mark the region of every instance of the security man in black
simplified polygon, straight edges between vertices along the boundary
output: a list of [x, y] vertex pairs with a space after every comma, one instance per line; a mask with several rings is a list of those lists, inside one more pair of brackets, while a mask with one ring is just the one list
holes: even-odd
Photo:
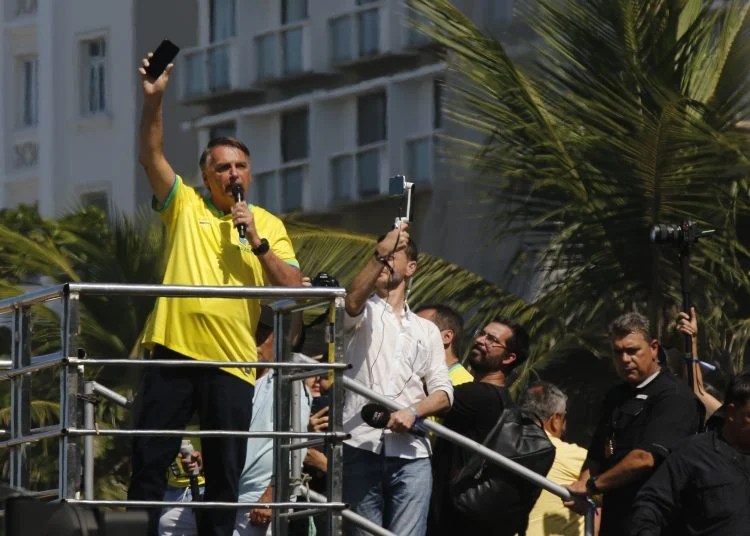
[[639, 491], [633, 509], [630, 531], [631, 536], [660, 536], [668, 526], [672, 533], [690, 536], [744, 536], [750, 533], [750, 371], [745, 371], [731, 380], [724, 399], [725, 417], [721, 430], [716, 430], [689, 438], [686, 445], [668, 459]]
[[[685, 383], [668, 372], [661, 370], [657, 357], [659, 342], [650, 335], [649, 320], [637, 313], [626, 313], [609, 325], [615, 368], [624, 383], [613, 388], [606, 396], [602, 415], [594, 434], [580, 479], [567, 487], [575, 495], [585, 495], [602, 500], [602, 517], [599, 536], [627, 536], [632, 504], [638, 491], [662, 461], [689, 436], [700, 431], [702, 417], [698, 407], [699, 403]], [[581, 501], [568, 501], [566, 505], [574, 509]]]

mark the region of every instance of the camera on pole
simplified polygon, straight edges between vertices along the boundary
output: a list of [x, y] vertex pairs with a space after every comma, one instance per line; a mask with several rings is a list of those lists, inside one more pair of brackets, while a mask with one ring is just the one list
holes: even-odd
[[[702, 237], [714, 233], [714, 229], [701, 231], [694, 221], [685, 220], [679, 224], [657, 224], [652, 227], [650, 233], [650, 240], [654, 243], [670, 243], [680, 248], [679, 254], [681, 273], [682, 310], [689, 314], [691, 307], [689, 276], [689, 259], [692, 246]], [[688, 335], [684, 335], [685, 351], [684, 356], [687, 368], [687, 378], [690, 389], [694, 388], [694, 380], [693, 367], [696, 356], [692, 356], [692, 338]]]
[[689, 246], [697, 242], [698, 238], [714, 233], [715, 229], [703, 231], [699, 230], [696, 223], [691, 221], [686, 220], [679, 224], [657, 224], [652, 227], [650, 233], [650, 240], [655, 243], [671, 243], [678, 246]]

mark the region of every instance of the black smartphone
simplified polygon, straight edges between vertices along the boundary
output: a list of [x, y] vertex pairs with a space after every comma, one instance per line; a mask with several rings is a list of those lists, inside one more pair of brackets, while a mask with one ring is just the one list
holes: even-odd
[[155, 80], [162, 74], [168, 65], [172, 62], [179, 52], [179, 47], [167, 39], [164, 39], [153, 53], [152, 57], [149, 60], [149, 66], [145, 69], [148, 76]]
[[311, 406], [311, 415], [316, 413], [325, 407], [330, 405], [330, 399], [328, 395], [321, 395], [321, 396], [313, 398]]

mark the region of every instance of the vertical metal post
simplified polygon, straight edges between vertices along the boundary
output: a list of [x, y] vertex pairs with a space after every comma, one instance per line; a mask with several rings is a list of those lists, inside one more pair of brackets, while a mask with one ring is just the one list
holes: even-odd
[[[329, 347], [328, 358], [329, 362], [341, 363], [345, 361], [344, 354], [343, 322], [345, 312], [344, 308], [345, 304], [344, 298], [336, 298], [329, 304], [329, 328], [327, 332]], [[325, 447], [325, 453], [328, 460], [327, 485], [327, 496], [329, 501], [336, 502], [342, 502], [343, 466], [343, 447], [340, 441], [328, 441]], [[343, 369], [328, 370], [331, 383], [330, 391], [331, 405], [329, 412], [329, 431], [338, 432], [343, 431], [343, 404], [344, 400]], [[342, 518], [341, 513], [327, 510], [328, 524], [331, 535], [337, 536], [342, 533]]]
[[[83, 483], [84, 499], [89, 500], [94, 500], [94, 438], [90, 435], [86, 435], [83, 440], [84, 445], [83, 478]], [[95, 425], [95, 405], [90, 399], [94, 394], [94, 381], [86, 381], [83, 383], [84, 401], [84, 427], [88, 429], [93, 429]]]
[[[11, 378], [11, 418], [10, 427], [12, 439], [18, 439], [30, 435], [31, 425], [31, 376], [19, 375]], [[30, 306], [20, 306], [13, 311], [12, 350], [12, 366], [14, 370], [31, 364], [31, 345]], [[28, 444], [20, 444], [12, 447], [10, 454], [10, 485], [14, 487], [27, 488], [29, 483], [29, 471], [27, 451]]]
[[[65, 431], [73, 427], [78, 428], [81, 421], [78, 401], [79, 389], [79, 375], [82, 375], [83, 367], [64, 365], [60, 372], [60, 401], [61, 423], [63, 434], [59, 446], [59, 493], [61, 498], [75, 498], [80, 491], [81, 481], [81, 451], [79, 438], [68, 435]], [[79, 295], [66, 289], [62, 298], [63, 312], [61, 323], [62, 349], [62, 355], [75, 358], [78, 354], [77, 342], [79, 333]]]
[[[289, 438], [273, 437], [273, 456], [275, 483], [273, 496], [275, 502], [287, 502], [292, 492], [289, 479], [289, 451], [284, 447], [290, 444]], [[277, 368], [274, 373], [274, 431], [290, 432], [290, 409], [291, 395], [290, 382], [286, 379], [287, 373], [284, 368]], [[289, 362], [291, 351], [291, 322], [290, 315], [281, 313], [274, 308], [274, 332], [275, 360], [279, 362]], [[286, 536], [288, 532], [288, 520], [279, 516], [283, 511], [274, 508], [271, 525], [274, 536]]]

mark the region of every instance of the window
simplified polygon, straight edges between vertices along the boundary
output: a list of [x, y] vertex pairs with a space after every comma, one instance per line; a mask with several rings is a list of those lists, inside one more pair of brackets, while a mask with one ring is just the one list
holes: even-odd
[[281, 170], [282, 204], [281, 211], [284, 213], [302, 209], [304, 169], [304, 166], [295, 166], [297, 167], [288, 168]]
[[361, 146], [385, 140], [386, 138], [386, 97], [385, 92], [379, 92], [358, 97], [357, 105], [357, 144]]
[[276, 74], [276, 34], [272, 33], [256, 38], [257, 45], [258, 79], [261, 80], [273, 78]]
[[256, 198], [259, 205], [276, 214], [279, 210], [278, 199], [276, 189], [276, 174], [273, 172], [254, 174], [253, 182], [257, 190]]
[[84, 68], [83, 73], [83, 108], [82, 112], [85, 114], [98, 114], [106, 111], [107, 105], [106, 41], [102, 38], [82, 42], [83, 44], [83, 64]]
[[287, 75], [303, 72], [303, 59], [302, 55], [303, 41], [303, 28], [299, 27], [282, 32], [282, 55], [283, 73]]
[[281, 11], [281, 21], [282, 25], [300, 21], [308, 18], [308, 11], [307, 0], [282, 0]]
[[443, 109], [444, 87], [444, 82], [440, 80], [435, 80], [433, 86], [433, 129], [441, 129], [443, 125]]
[[379, 187], [380, 165], [380, 149], [371, 149], [357, 154], [357, 160], [358, 192], [360, 197], [364, 197], [378, 194], [380, 191]]
[[379, 53], [379, 8], [374, 8], [358, 12], [357, 15], [357, 22], [359, 31], [358, 48], [358, 55], [361, 57], [373, 55]]
[[354, 161], [352, 155], [344, 155], [335, 157], [331, 161], [331, 169], [333, 201], [344, 201], [352, 199], [352, 195], [351, 186], [353, 181], [354, 171]]
[[352, 59], [351, 47], [352, 39], [352, 19], [348, 16], [342, 16], [331, 20], [330, 24], [331, 34], [331, 53], [333, 62], [340, 62]]
[[210, 32], [209, 39], [211, 43], [223, 41], [232, 37], [235, 35], [235, 0], [211, 0], [210, 7]]
[[20, 114], [19, 121], [21, 126], [26, 127], [36, 126], [38, 120], [38, 91], [39, 87], [38, 78], [38, 58], [34, 56], [19, 59], [20, 88], [19, 92], [20, 98], [20, 104], [19, 108]]
[[408, 178], [416, 183], [425, 183], [431, 181], [432, 145], [430, 137], [426, 137], [409, 141], [406, 145], [407, 169]]
[[236, 127], [234, 123], [227, 123], [229, 124], [218, 125], [210, 128], [209, 133], [209, 140], [224, 137], [236, 137]]
[[283, 162], [306, 159], [308, 156], [308, 113], [307, 109], [284, 113], [281, 118], [281, 153]]

